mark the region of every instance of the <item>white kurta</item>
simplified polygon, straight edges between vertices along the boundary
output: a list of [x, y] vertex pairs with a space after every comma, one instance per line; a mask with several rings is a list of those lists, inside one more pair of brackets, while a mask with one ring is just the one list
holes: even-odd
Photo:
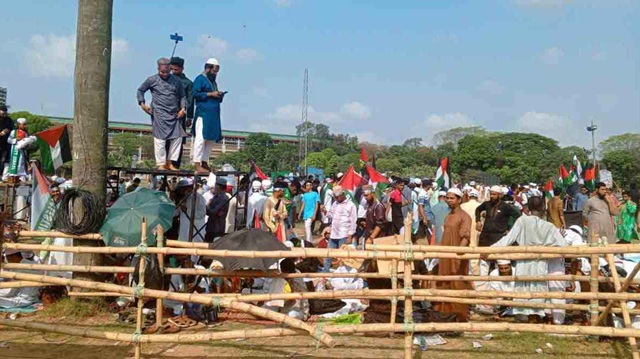
[[[225, 233], [231, 233], [235, 231], [236, 216], [237, 204], [237, 199], [238, 198], [234, 197], [229, 200], [229, 207], [226, 218]], [[227, 197], [231, 197], [231, 195], [227, 193]]]
[[254, 219], [257, 213], [257, 218], [261, 219], [263, 210], [264, 204], [267, 198], [265, 195], [260, 192], [255, 192], [251, 194], [248, 200], [247, 209], [247, 228], [252, 228]]

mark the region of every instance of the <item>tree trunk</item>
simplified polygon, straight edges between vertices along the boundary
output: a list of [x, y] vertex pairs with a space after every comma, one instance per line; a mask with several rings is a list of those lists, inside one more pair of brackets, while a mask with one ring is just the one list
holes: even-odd
[[[92, 192], [106, 204], [106, 177], [110, 75], [112, 38], [112, 18], [113, 0], [79, 0], [77, 27], [74, 97], [73, 152], [73, 182], [76, 187]], [[102, 256], [94, 254], [75, 254], [74, 265], [101, 265]], [[99, 245], [96, 241], [74, 240], [74, 245], [91, 246]], [[78, 275], [93, 280], [90, 272]]]

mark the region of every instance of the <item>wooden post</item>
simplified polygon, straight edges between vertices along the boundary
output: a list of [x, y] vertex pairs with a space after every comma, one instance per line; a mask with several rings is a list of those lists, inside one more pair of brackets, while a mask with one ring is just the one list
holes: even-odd
[[[614, 282], [614, 286], [616, 291], [620, 291], [621, 285], [618, 274], [612, 254], [606, 254], [606, 259], [609, 265]], [[626, 328], [632, 328], [630, 315], [627, 306], [627, 302], [623, 300], [619, 302], [621, 308], [623, 319], [624, 324]], [[640, 357], [638, 350], [637, 342], [635, 337], [628, 337], [633, 359], [639, 359]], [[605, 244], [606, 247], [606, 241]]]
[[412, 241], [412, 229], [411, 225], [412, 221], [412, 216], [410, 212], [405, 221], [404, 243], [407, 248], [406, 257], [404, 261], [404, 287], [405, 291], [404, 314], [404, 321], [406, 328], [405, 334], [404, 349], [405, 359], [412, 359], [413, 337], [413, 328], [408, 327], [414, 325], [413, 318], [413, 309], [412, 300], [413, 296], [412, 269], [413, 260]]
[[[145, 278], [144, 280], [146, 265], [146, 254], [144, 250], [141, 250], [139, 256], [139, 268], [138, 287], [137, 292], [139, 293], [137, 305], [136, 327], [136, 331], [135, 335], [141, 335], [143, 322], [143, 315], [144, 295], [143, 290], [144, 292]], [[146, 224], [146, 220], [144, 217], [142, 220], [141, 249], [145, 247], [147, 242]], [[140, 359], [141, 355], [141, 345], [140, 341], [135, 341], [135, 359]]]
[[[591, 262], [590, 281], [590, 292], [594, 294], [598, 293], [598, 289], [599, 284], [597, 280], [599, 273], [599, 255], [593, 254], [590, 261]], [[598, 321], [598, 310], [599, 302], [596, 298], [590, 301], [590, 323], [592, 326], [596, 326]], [[591, 235], [590, 246], [597, 246], [599, 242], [599, 238], [598, 233], [593, 232], [589, 235]]]
[[[640, 270], [640, 262], [638, 262], [632, 271], [627, 277], [625, 281], [617, 292], [623, 293], [627, 290], [629, 286], [633, 281], [633, 280]], [[613, 306], [614, 301], [610, 300], [605, 308], [596, 321], [596, 325], [603, 321], [611, 310]]]
[[[73, 182], [75, 186], [89, 191], [98, 197], [102, 203], [106, 203], [106, 180], [108, 129], [110, 70], [111, 64], [113, 0], [79, 0], [78, 5], [74, 93], [74, 107], [72, 163]], [[94, 254], [74, 254], [74, 264], [83, 265], [101, 265], [104, 256]], [[98, 246], [97, 241], [74, 240], [74, 246]], [[99, 276], [84, 274], [76, 277], [98, 280]]]
[[[156, 301], [156, 325], [159, 332], [162, 325], [164, 308], [163, 305], [163, 299], [159, 297]], [[157, 247], [162, 248], [164, 245], [164, 230], [162, 226], [158, 224], [157, 229]], [[158, 252], [157, 257], [158, 261], [158, 265], [162, 274], [162, 282], [164, 286], [165, 273], [164, 266], [164, 255]], [[162, 288], [164, 291], [164, 287]]]

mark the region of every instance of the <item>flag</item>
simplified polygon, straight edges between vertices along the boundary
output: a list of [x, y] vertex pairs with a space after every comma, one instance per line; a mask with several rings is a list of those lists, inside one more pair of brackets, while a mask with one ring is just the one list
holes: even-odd
[[37, 140], [36, 142], [41, 154], [42, 168], [43, 172], [48, 173], [52, 173], [65, 163], [72, 160], [71, 149], [67, 127], [66, 125], [60, 125], [40, 132], [36, 134]]
[[371, 162], [371, 166], [373, 169], [377, 169], [376, 163], [376, 159], [375, 152], [372, 156]]
[[368, 161], [368, 157], [364, 148], [362, 147], [360, 151], [360, 161], [364, 162], [362, 163], [367, 163]]
[[53, 217], [56, 210], [55, 204], [50, 194], [50, 183], [35, 164], [32, 168], [32, 197], [30, 223], [31, 230], [50, 230], [52, 227]]
[[451, 187], [450, 177], [449, 162], [449, 158], [448, 157], [440, 159], [440, 163], [436, 173], [436, 181], [440, 190], [446, 187], [447, 189]]
[[251, 167], [249, 177], [251, 181], [255, 179], [264, 180], [269, 178], [257, 165], [253, 160], [250, 160]]
[[554, 194], [554, 189], [553, 191], [554, 185], [554, 184], [552, 180], [550, 180], [545, 184], [544, 188], [545, 194], [548, 199], [549, 199], [553, 198]]
[[587, 164], [587, 165], [584, 172], [584, 183], [587, 188], [591, 191], [595, 190], [596, 174], [596, 169], [594, 165], [592, 164]]
[[371, 166], [367, 165], [366, 168], [369, 180], [368, 179], [369, 184], [373, 186], [378, 198], [381, 198], [382, 192], [390, 185], [390, 181], [384, 176], [378, 172]]
[[572, 183], [576, 183], [577, 182], [581, 184], [585, 183], [584, 182], [582, 178], [582, 174], [583, 170], [580, 162], [576, 155], [574, 155], [571, 170], [572, 168], [571, 175], [572, 179]]
[[356, 198], [356, 190], [367, 183], [360, 174], [356, 173], [352, 164], [347, 171], [338, 183], [346, 192], [348, 196], [354, 203], [358, 204], [359, 202]]
[[572, 179], [571, 179], [569, 171], [566, 169], [564, 165], [560, 165], [559, 172], [559, 180], [563, 187], [564, 188], [565, 188], [569, 187], [572, 183]]

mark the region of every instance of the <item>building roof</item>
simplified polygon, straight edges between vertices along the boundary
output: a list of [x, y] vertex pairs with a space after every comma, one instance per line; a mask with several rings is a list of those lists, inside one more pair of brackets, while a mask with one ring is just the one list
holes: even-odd
[[[151, 132], [151, 125], [139, 123], [114, 121], [109, 121], [109, 129], [112, 130], [132, 131], [143, 132]], [[222, 130], [223, 137], [228, 138], [245, 138], [252, 134], [258, 133], [256, 132], [229, 130]], [[298, 142], [298, 136], [294, 135], [267, 133], [274, 141]], [[46, 117], [53, 123], [64, 124], [72, 124], [73, 120], [72, 118], [51, 116], [43, 115]]]

